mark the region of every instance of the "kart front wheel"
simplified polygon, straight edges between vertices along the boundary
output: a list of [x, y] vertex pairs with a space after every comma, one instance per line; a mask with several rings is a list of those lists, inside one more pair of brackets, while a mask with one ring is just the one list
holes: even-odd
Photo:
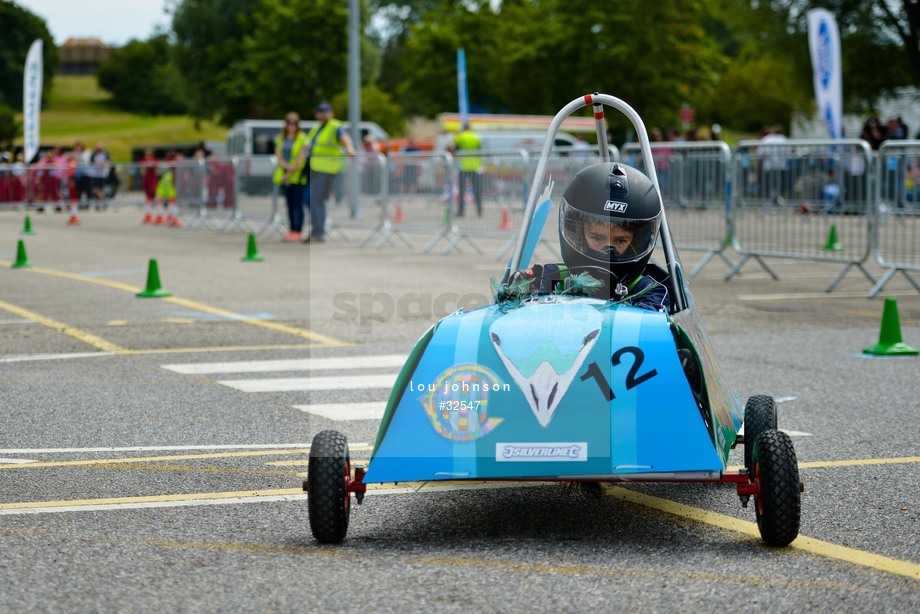
[[750, 473], [752, 469], [752, 453], [755, 442], [760, 433], [772, 429], [777, 429], [776, 403], [772, 397], [763, 395], [754, 395], [749, 398], [745, 406], [744, 415], [744, 466]]
[[801, 511], [801, 487], [796, 457], [791, 438], [785, 433], [771, 428], [759, 434], [753, 444], [753, 466], [751, 476], [752, 481], [759, 484], [758, 492], [754, 495], [757, 524], [763, 541], [769, 546], [780, 547], [786, 546], [796, 538], [799, 532]]
[[347, 488], [347, 483], [350, 478], [350, 461], [346, 436], [336, 431], [328, 430], [319, 433], [314, 437], [311, 447], [308, 466], [307, 487], [309, 519], [312, 534], [321, 543], [339, 543], [344, 539], [347, 532], [350, 512], [350, 494]]

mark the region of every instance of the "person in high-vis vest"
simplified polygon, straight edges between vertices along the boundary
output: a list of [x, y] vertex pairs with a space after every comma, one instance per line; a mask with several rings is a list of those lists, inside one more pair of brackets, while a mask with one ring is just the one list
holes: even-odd
[[[179, 217], [177, 202], [177, 193], [175, 185], [175, 167], [169, 162], [174, 162], [183, 160], [181, 154], [176, 154], [171, 160], [167, 160], [167, 165], [164, 170], [157, 183], [155, 191], [155, 201], [157, 204], [157, 214], [153, 223], [156, 225], [164, 225], [177, 228], [181, 227], [182, 223]], [[163, 212], [164, 208], [167, 214], [164, 219]]]
[[470, 127], [468, 123], [464, 123], [461, 131], [455, 137], [454, 142], [450, 150], [457, 155], [459, 166], [458, 199], [458, 205], [457, 216], [461, 218], [464, 214], [465, 196], [467, 181], [469, 181], [476, 204], [478, 216], [482, 217], [481, 172], [481, 158], [473, 153], [480, 149], [481, 139]]
[[290, 112], [285, 117], [285, 123], [275, 140], [275, 149], [276, 167], [273, 178], [274, 184], [280, 187], [285, 197], [289, 221], [289, 233], [282, 239], [286, 242], [298, 242], [303, 239], [302, 230], [304, 222], [303, 197], [305, 177], [304, 173], [307, 138], [299, 126], [300, 118], [296, 112]]
[[306, 138], [307, 144], [305, 148], [310, 161], [309, 197], [311, 224], [311, 234], [304, 242], [309, 243], [319, 243], [325, 241], [326, 205], [333, 192], [336, 177], [345, 169], [344, 155], [354, 157], [356, 153], [352, 140], [339, 121], [334, 119], [332, 107], [328, 103], [322, 102], [316, 108], [317, 124], [311, 129]]

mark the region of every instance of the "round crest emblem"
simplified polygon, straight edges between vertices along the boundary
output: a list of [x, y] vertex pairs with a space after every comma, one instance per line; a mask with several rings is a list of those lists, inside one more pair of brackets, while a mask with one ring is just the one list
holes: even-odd
[[423, 406], [435, 431], [443, 437], [452, 441], [463, 442], [473, 441], [490, 433], [496, 426], [502, 422], [501, 418], [490, 417], [490, 403], [493, 393], [508, 389], [508, 384], [503, 385], [496, 374], [486, 367], [473, 363], [454, 366], [442, 372], [428, 390], [419, 400]]

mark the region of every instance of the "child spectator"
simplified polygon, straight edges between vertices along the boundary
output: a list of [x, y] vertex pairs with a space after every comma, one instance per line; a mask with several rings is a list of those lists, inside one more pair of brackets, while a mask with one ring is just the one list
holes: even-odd
[[559, 233], [563, 264], [536, 265], [522, 274], [536, 281], [538, 293], [548, 293], [565, 286], [565, 280], [572, 274], [587, 273], [600, 284], [590, 294], [595, 297], [612, 300], [655, 311], [670, 311], [670, 301], [667, 287], [646, 273], [648, 262], [656, 243], [661, 217], [661, 204], [659, 194], [649, 178], [633, 167], [618, 163], [599, 163], [579, 171], [568, 185], [563, 195], [559, 215]]
[[138, 162], [145, 196], [145, 215], [142, 222], [144, 224], [151, 224], [155, 222], [154, 213], [154, 202], [157, 196], [158, 172], [158, 161], [155, 156], [153, 149], [149, 148], [145, 150], [144, 155]]

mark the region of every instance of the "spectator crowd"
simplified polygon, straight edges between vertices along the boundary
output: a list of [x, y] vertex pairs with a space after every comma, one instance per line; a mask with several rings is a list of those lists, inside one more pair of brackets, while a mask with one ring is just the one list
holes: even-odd
[[[209, 207], [227, 207], [233, 204], [233, 172], [231, 163], [216, 160], [201, 142], [190, 160], [180, 152], [171, 149], [157, 158], [153, 149], [147, 149], [143, 157], [134, 164], [114, 164], [103, 143], [97, 143], [93, 149], [87, 149], [82, 141], [77, 141], [69, 151], [57, 146], [41, 150], [31, 163], [27, 163], [22, 152], [0, 152], [0, 204], [24, 204], [37, 207], [52, 206], [57, 210], [70, 212], [70, 224], [79, 224], [78, 209], [92, 207], [102, 209], [111, 204], [123, 181], [131, 182], [130, 188], [143, 192], [146, 209], [144, 222], [180, 226], [177, 203], [184, 195], [199, 201], [204, 197]], [[202, 168], [206, 174], [202, 180]]]

